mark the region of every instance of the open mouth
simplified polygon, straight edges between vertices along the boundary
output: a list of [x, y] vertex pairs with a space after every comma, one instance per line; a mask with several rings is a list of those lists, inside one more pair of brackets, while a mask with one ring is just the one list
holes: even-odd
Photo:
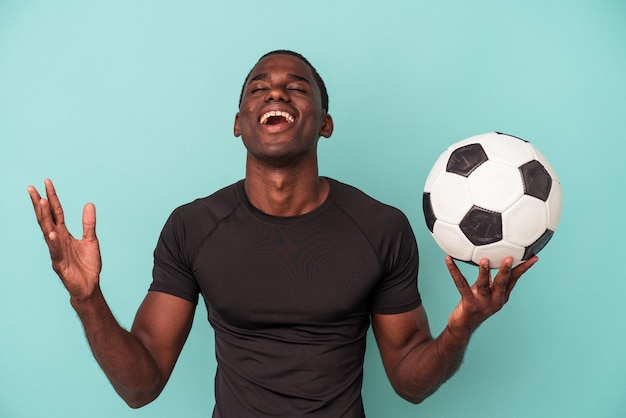
[[269, 111], [262, 115], [260, 119], [260, 123], [266, 125], [275, 125], [283, 123], [290, 123], [294, 122], [295, 118], [290, 114], [286, 112], [282, 111]]

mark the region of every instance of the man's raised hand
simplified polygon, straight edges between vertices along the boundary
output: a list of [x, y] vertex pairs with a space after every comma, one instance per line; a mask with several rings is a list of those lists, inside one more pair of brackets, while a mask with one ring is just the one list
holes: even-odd
[[471, 334], [489, 317], [501, 309], [508, 300], [511, 292], [519, 279], [539, 258], [534, 256], [512, 269], [512, 258], [505, 258], [495, 278], [492, 280], [489, 265], [489, 260], [485, 259], [480, 261], [478, 277], [475, 283], [471, 287], [456, 265], [451, 257], [447, 255], [446, 264], [461, 296], [461, 300], [449, 318], [448, 326], [455, 335], [463, 340], [468, 340]]
[[46, 198], [42, 198], [34, 186], [29, 186], [28, 190], [37, 219], [49, 249], [53, 268], [60, 278], [74, 300], [83, 300], [90, 297], [98, 286], [101, 267], [101, 256], [95, 230], [96, 222], [95, 206], [90, 203], [85, 205], [82, 218], [83, 230], [82, 239], [77, 240], [69, 232], [65, 224], [63, 210], [51, 180], [45, 179]]

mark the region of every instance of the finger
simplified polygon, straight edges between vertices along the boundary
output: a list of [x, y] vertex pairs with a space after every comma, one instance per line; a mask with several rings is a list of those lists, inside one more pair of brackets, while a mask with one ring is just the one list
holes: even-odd
[[56, 225], [64, 225], [64, 216], [62, 207], [53, 184], [50, 179], [46, 179], [45, 184], [47, 197], [50, 204], [50, 207], [53, 220]]
[[39, 193], [35, 187], [31, 185], [27, 188], [29, 194], [38, 223], [42, 224], [41, 223], [40, 221], [41, 215], [41, 207], [40, 203], [42, 199]]
[[527, 271], [540, 259], [536, 255], [527, 260], [515, 267], [512, 271], [512, 275], [518, 277], [525, 273]]
[[467, 281], [458, 268], [451, 256], [446, 256], [445, 261], [448, 269], [462, 298], [467, 297], [472, 297], [473, 295], [470, 287]]
[[49, 209], [46, 199], [43, 199], [35, 187], [31, 185], [28, 188], [28, 190], [36, 217], [37, 221], [44, 236], [44, 238], [49, 244], [49, 235], [54, 227], [54, 225], [50, 216]]
[[477, 279], [475, 284], [479, 292], [483, 296], [488, 296], [490, 292], [491, 276], [489, 265], [489, 260], [485, 258], [480, 260], [479, 267], [479, 271]]
[[521, 276], [526, 272], [538, 261], [538, 257], [535, 255], [528, 260], [522, 263], [517, 266], [512, 270], [508, 285], [508, 291], [510, 292], [513, 288]]
[[511, 270], [513, 261], [512, 257], [506, 257], [502, 262], [499, 270], [494, 280], [493, 293], [493, 298], [497, 300], [505, 300], [512, 289], [509, 285], [511, 277]]
[[51, 259], [53, 263], [53, 267], [56, 272], [55, 264], [63, 258], [63, 253], [60, 241], [58, 235], [56, 231], [51, 231], [47, 237], [47, 241]]
[[39, 224], [44, 235], [47, 241], [49, 238], [49, 234], [55, 229], [55, 224], [51, 214], [49, 203], [45, 198], [41, 198], [38, 203], [38, 213], [39, 211], [38, 220]]
[[83, 226], [83, 239], [96, 239], [96, 211], [95, 206], [91, 202], [85, 205], [83, 212], [82, 222]]

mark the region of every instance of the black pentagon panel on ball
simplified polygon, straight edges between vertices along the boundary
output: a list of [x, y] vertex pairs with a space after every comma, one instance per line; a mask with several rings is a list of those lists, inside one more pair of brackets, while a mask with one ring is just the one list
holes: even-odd
[[519, 169], [522, 176], [525, 190], [525, 194], [535, 197], [543, 201], [547, 200], [551, 190], [552, 184], [552, 179], [550, 175], [543, 165], [538, 160], [533, 160], [524, 164]]
[[433, 232], [434, 224], [436, 220], [432, 206], [430, 197], [430, 193], [423, 193], [423, 210], [427, 226], [431, 233]]
[[502, 228], [502, 217], [500, 213], [473, 206], [468, 212], [458, 225], [467, 238], [476, 246], [484, 245], [494, 243], [502, 240], [503, 235]]
[[541, 251], [550, 240], [555, 232], [548, 229], [532, 244], [526, 248], [523, 256], [522, 261], [526, 261], [527, 260]]
[[462, 147], [460, 147], [453, 151], [450, 156], [445, 171], [467, 177], [479, 166], [488, 160], [488, 157], [481, 145], [477, 143], [473, 143]]

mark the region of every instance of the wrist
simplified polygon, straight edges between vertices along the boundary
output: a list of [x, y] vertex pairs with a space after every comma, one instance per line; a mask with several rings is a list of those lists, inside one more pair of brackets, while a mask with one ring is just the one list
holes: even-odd
[[449, 337], [449, 343], [459, 346], [464, 346], [468, 345], [473, 331], [466, 330], [462, 330], [451, 327], [448, 323], [444, 331]]
[[101, 289], [97, 283], [89, 292], [82, 293], [78, 295], [74, 294], [70, 294], [70, 303], [73, 308], [78, 311], [84, 309], [93, 304], [102, 296]]

